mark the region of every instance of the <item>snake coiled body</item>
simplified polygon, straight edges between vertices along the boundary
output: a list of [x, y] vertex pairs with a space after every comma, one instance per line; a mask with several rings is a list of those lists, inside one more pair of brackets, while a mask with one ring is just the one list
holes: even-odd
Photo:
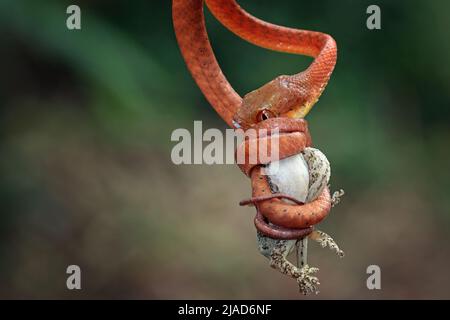
[[[244, 173], [252, 179], [252, 198], [257, 210], [257, 214], [255, 218], [255, 225], [260, 232], [270, 237], [280, 239], [297, 239], [312, 232], [311, 227], [323, 220], [331, 210], [331, 199], [329, 190], [326, 186], [320, 195], [313, 201], [302, 204], [288, 203], [277, 197], [270, 197], [273, 193], [266, 175], [262, 173], [263, 167], [266, 163], [258, 160], [256, 163], [246, 162], [238, 165]], [[253, 139], [245, 139], [237, 149], [237, 153], [252, 154], [259, 154], [259, 147], [264, 146], [270, 149], [270, 140], [277, 139], [279, 144], [279, 160], [301, 153], [307, 147], [312, 145], [306, 121], [302, 119], [293, 119], [271, 118], [257, 124], [252, 128], [265, 133], [257, 136]], [[275, 128], [278, 135], [271, 135]], [[267, 222], [279, 226], [275, 228]], [[246, 160], [249, 158], [241, 157]]]

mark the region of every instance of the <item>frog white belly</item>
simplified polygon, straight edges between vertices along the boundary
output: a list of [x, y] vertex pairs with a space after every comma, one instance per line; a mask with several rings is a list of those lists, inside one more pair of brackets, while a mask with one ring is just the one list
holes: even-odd
[[308, 195], [309, 175], [308, 166], [302, 154], [298, 154], [275, 162], [270, 163], [267, 167], [266, 173], [267, 173], [273, 192], [277, 192], [289, 195], [303, 202], [305, 202]]
[[269, 164], [266, 169], [266, 174], [268, 175], [269, 181], [273, 189], [272, 191], [286, 194], [291, 196], [302, 202], [308, 202], [312, 201], [318, 197], [329, 182], [331, 170], [329, 162], [324, 154], [320, 150], [313, 148], [305, 148], [305, 150], [301, 153]]

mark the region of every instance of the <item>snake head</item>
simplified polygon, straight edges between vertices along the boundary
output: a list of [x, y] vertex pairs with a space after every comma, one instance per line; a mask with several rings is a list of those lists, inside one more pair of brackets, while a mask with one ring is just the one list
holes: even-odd
[[282, 117], [301, 118], [305, 116], [312, 106], [308, 101], [308, 87], [298, 81], [298, 76], [294, 83], [292, 76], [282, 75], [259, 88], [245, 95], [241, 106], [233, 117], [233, 121], [236, 128], [241, 128], [245, 130], [251, 127], [257, 123], [273, 117]]

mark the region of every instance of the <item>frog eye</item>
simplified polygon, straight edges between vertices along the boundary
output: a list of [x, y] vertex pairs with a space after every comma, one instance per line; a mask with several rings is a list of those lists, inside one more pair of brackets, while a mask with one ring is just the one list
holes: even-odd
[[259, 122], [266, 120], [270, 118], [272, 118], [276, 117], [274, 113], [271, 111], [267, 109], [263, 109], [259, 111], [256, 116], [256, 121]]

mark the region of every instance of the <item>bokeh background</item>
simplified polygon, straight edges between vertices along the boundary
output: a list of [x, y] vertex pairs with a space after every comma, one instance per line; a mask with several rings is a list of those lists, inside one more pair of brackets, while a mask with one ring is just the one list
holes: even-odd
[[[253, 221], [254, 209], [239, 207], [238, 202], [250, 194], [249, 180], [233, 165], [173, 165], [170, 159], [170, 133], [177, 128], [193, 128], [193, 120], [202, 120], [204, 127], [226, 128], [194, 83], [181, 58], [172, 29], [170, 1], [76, 1], [82, 11], [82, 31], [68, 31], [66, 25], [68, 1], [43, 1], [1, 0], [0, 5], [0, 283], [0, 298], [277, 298], [305, 298], [298, 294], [296, 282], [270, 269], [266, 261], [257, 251]], [[240, 5], [258, 17], [279, 24], [327, 32], [336, 39], [339, 49], [338, 64], [323, 97], [307, 117], [316, 146], [325, 152], [332, 164], [332, 189], [345, 188], [346, 196], [319, 228], [333, 235], [347, 254], [341, 261], [332, 253], [311, 243], [309, 261], [320, 268], [321, 298], [379, 299], [418, 298], [450, 298], [450, 195], [450, 127], [450, 38], [450, 2], [442, 0], [424, 1], [375, 1], [382, 9], [382, 30], [371, 31], [366, 28], [366, 9], [373, 1], [242, 0]], [[212, 44], [226, 76], [240, 94], [252, 91], [279, 74], [293, 74], [305, 68], [312, 59], [267, 51], [244, 42], [220, 26], [208, 12], [207, 22]], [[72, 263], [82, 267], [82, 291], [66, 290], [66, 267]], [[366, 287], [366, 266], [378, 264], [382, 272], [382, 290], [369, 291]]]

